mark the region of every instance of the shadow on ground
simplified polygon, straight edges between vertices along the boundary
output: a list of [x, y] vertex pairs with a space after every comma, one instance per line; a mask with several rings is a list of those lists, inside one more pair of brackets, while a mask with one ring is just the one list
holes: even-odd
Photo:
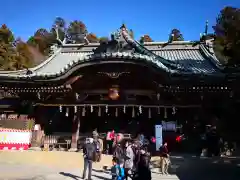
[[[239, 180], [240, 174], [240, 158], [233, 157], [226, 158], [228, 157], [222, 158], [218, 157], [208, 158], [203, 158], [191, 156], [176, 156], [171, 158], [171, 166], [169, 170], [169, 173], [175, 175], [181, 180], [217, 180], [221, 179], [232, 180]], [[158, 169], [159, 167], [159, 161], [153, 161], [152, 164], [154, 169]], [[153, 173], [158, 173], [160, 172], [155, 170]]]
[[74, 175], [70, 173], [60, 172], [59, 174], [64, 176], [72, 178], [74, 180], [78, 180], [82, 177], [75, 175]]
[[[109, 174], [109, 171], [102, 170], [98, 170], [94, 169], [92, 170], [93, 174], [92, 172], [92, 177], [93, 179], [104, 180], [109, 180], [109, 177], [107, 177], [107, 174]], [[59, 172], [60, 175], [64, 175], [63, 176], [72, 178], [74, 180], [80, 180], [82, 177], [69, 173], [63, 172]]]
[[[152, 173], [155, 178], [160, 179], [169, 179], [190, 180], [218, 180], [222, 179], [231, 180], [239, 180], [240, 174], [240, 158], [203, 158], [191, 156], [172, 156], [171, 159], [171, 168], [169, 169], [169, 173], [174, 176], [164, 177], [160, 175], [159, 168], [159, 160], [152, 161]], [[92, 175], [93, 179], [109, 179], [109, 170], [93, 169], [93, 173]], [[78, 180], [82, 178], [81, 177], [69, 173], [62, 172], [58, 173], [66, 177], [70, 177], [74, 180]]]

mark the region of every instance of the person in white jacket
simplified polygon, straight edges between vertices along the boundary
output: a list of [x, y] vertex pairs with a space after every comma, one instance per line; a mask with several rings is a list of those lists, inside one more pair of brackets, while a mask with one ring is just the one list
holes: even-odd
[[126, 141], [125, 148], [126, 148], [125, 153], [125, 165], [124, 163], [125, 171], [125, 176], [127, 180], [128, 178], [128, 177], [131, 173], [132, 167], [133, 169], [134, 161], [134, 154], [131, 143], [127, 142]]

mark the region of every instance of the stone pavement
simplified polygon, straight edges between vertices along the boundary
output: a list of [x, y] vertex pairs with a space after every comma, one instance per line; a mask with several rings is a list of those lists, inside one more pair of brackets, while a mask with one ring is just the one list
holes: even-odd
[[[26, 151], [22, 152], [16, 151], [0, 151], [0, 180], [71, 180], [80, 180], [81, 178], [83, 167], [83, 159], [81, 153], [67, 152], [46, 152]], [[93, 180], [110, 179], [110, 174], [103, 170], [103, 166], [111, 167], [111, 156], [103, 156], [101, 163], [93, 163]], [[163, 180], [178, 180], [176, 175], [163, 176], [159, 174], [158, 169], [153, 169], [154, 172], [152, 174], [153, 180], [161, 178]], [[154, 157], [153, 160], [158, 161], [158, 158]]]
[[[81, 180], [81, 170], [79, 169], [62, 168], [50, 167], [35, 165], [28, 165], [8, 163], [9, 164], [0, 164], [0, 179], [3, 180]], [[93, 169], [93, 173], [92, 178], [94, 180], [111, 179], [111, 177], [109, 173], [105, 171], [105, 172], [99, 170]], [[158, 173], [154, 172], [152, 174], [153, 178], [151, 179], [155, 180], [159, 179], [164, 180], [178, 180], [177, 175], [162, 176]]]
[[[8, 152], [0, 151], [0, 180], [71, 180], [81, 180], [81, 171], [83, 168], [83, 159], [81, 153], [57, 152]], [[234, 180], [239, 180], [240, 174], [240, 157], [222, 158], [217, 157], [215, 158], [205, 158], [193, 157], [190, 155], [181, 155], [179, 156], [172, 156], [171, 159], [172, 163], [170, 171], [172, 175], [168, 176], [161, 176], [158, 171], [157, 166], [159, 158], [154, 156], [152, 159], [153, 169], [152, 175], [154, 180], [158, 179], [165, 180], [217, 180], [221, 179]], [[107, 179], [111, 177], [107, 172], [102, 172], [103, 166], [111, 166], [111, 156], [104, 156], [101, 163], [94, 163], [93, 166], [94, 171], [93, 174], [93, 179]]]

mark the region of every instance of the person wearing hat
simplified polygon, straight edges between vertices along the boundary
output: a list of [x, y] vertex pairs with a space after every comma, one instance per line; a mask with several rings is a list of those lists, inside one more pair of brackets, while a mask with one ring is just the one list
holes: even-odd
[[86, 141], [83, 148], [84, 165], [83, 176], [82, 174], [82, 179], [85, 179], [86, 177], [86, 172], [88, 168], [88, 178], [89, 180], [91, 179], [92, 171], [92, 164], [94, 160], [95, 162], [96, 154], [96, 147], [95, 147], [93, 138], [86, 138]]

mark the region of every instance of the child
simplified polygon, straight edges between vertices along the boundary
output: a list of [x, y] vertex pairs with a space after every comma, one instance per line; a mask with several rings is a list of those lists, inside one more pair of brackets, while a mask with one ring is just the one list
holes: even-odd
[[112, 160], [113, 165], [111, 169], [112, 179], [113, 180], [124, 180], [125, 176], [124, 178], [124, 170], [123, 166], [124, 162], [120, 161], [121, 162], [117, 162], [117, 158], [114, 157]]

